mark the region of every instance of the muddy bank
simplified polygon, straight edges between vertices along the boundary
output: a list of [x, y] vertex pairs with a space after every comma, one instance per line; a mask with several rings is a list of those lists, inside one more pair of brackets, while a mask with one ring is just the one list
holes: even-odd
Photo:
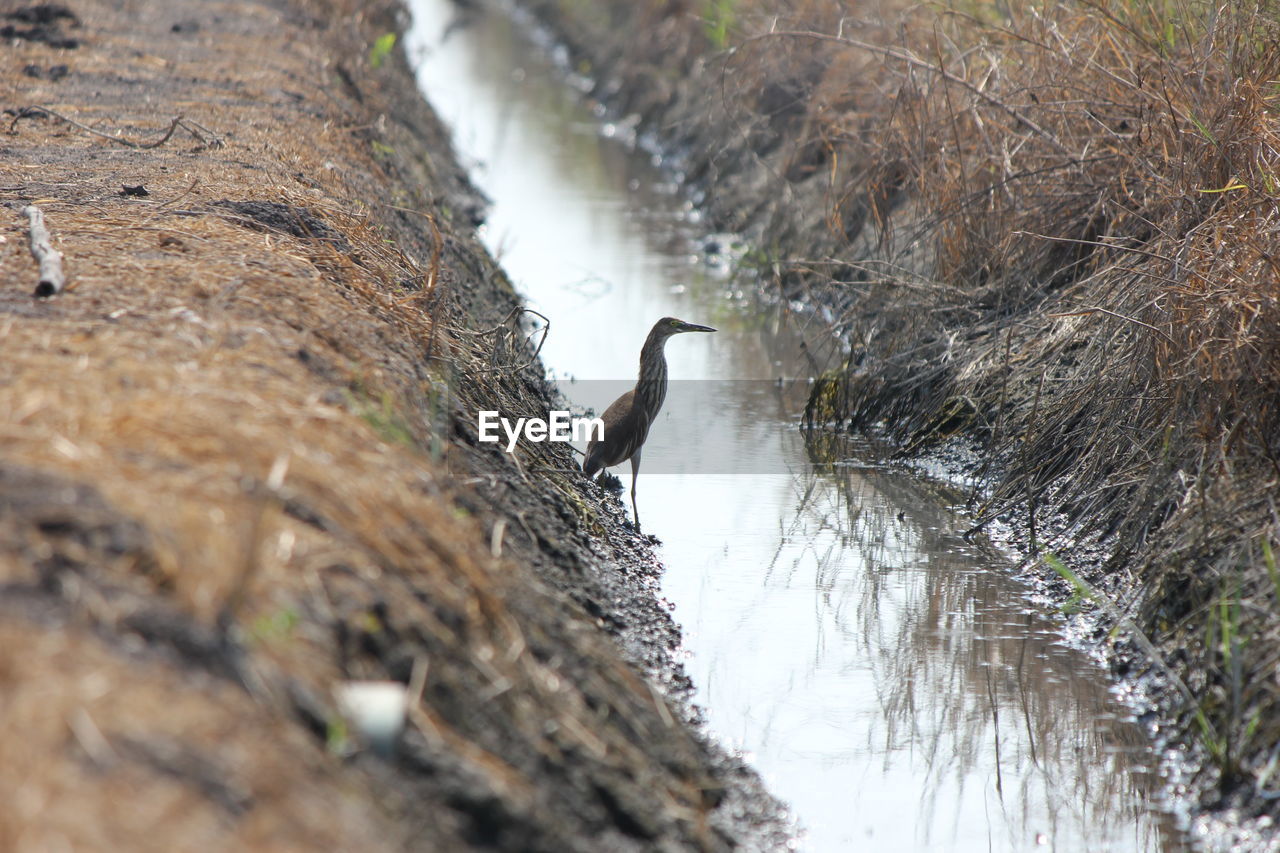
[[976, 483], [970, 505], [978, 529], [1001, 530], [1055, 599], [1094, 613], [1095, 636], [1122, 675], [1136, 679], [1160, 707], [1149, 719], [1165, 745], [1193, 768], [1187, 784], [1205, 826], [1222, 819], [1251, 844], [1273, 824], [1276, 681], [1276, 458], [1280, 427], [1271, 390], [1280, 376], [1280, 286], [1269, 258], [1275, 250], [1274, 130], [1256, 82], [1270, 78], [1277, 54], [1239, 47], [1274, 42], [1272, 17], [1252, 7], [1220, 19], [1144, 17], [1132, 8], [1064, 7], [1052, 14], [1021, 8], [985, 17], [887, 3], [861, 9], [835, 3], [794, 4], [673, 2], [580, 4], [553, 0], [522, 0], [516, 5], [564, 45], [590, 96], [665, 152], [718, 228], [746, 233], [756, 248], [747, 258], [775, 294], [813, 309], [849, 349], [845, 368], [822, 378], [810, 415], [818, 427], [874, 432], [895, 442], [904, 458], [931, 460]]
[[[528, 363], [527, 332], [509, 283], [472, 236], [485, 205], [453, 161], [446, 134], [419, 97], [402, 55], [386, 37], [404, 28], [398, 5], [295, 0], [182, 3], [5, 6], [10, 53], [0, 75], [6, 119], [0, 182], [9, 217], [0, 254], [7, 286], [0, 298], [0, 609], [0, 720], [5, 721], [0, 842], [5, 849], [306, 849], [713, 850], [784, 843], [778, 809], [743, 767], [709, 747], [690, 727], [685, 676], [670, 656], [679, 634], [655, 596], [658, 568], [647, 546], [622, 524], [620, 506], [580, 480], [569, 453], [536, 444], [537, 455], [510, 455], [475, 440], [477, 407], [529, 414], [548, 409], [547, 390]], [[392, 758], [376, 755], [337, 708], [335, 686], [364, 678], [412, 685], [408, 722]], [[52, 300], [36, 300], [22, 207], [40, 205], [68, 271], [69, 291]]]

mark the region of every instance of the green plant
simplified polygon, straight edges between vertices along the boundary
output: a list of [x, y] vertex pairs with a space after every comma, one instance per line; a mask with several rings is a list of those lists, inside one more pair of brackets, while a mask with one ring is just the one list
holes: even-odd
[[1268, 539], [1264, 538], [1261, 541], [1261, 547], [1266, 568], [1270, 579], [1272, 583], [1278, 600], [1280, 600], [1280, 571], [1277, 570], [1277, 560]]
[[[1082, 601], [1089, 600], [1103, 608], [1114, 622], [1113, 634], [1123, 628], [1146, 654], [1151, 663], [1163, 671], [1186, 701], [1200, 741], [1216, 765], [1228, 776], [1238, 772], [1242, 745], [1257, 727], [1259, 718], [1256, 714], [1242, 730], [1243, 734], [1237, 737], [1235, 725], [1215, 726], [1211, 716], [1216, 716], [1221, 723], [1221, 713], [1215, 714], [1208, 697], [1193, 694], [1182, 679], [1175, 674], [1143, 631], [1112, 602], [1081, 578], [1058, 557], [1047, 551], [1042, 554], [1045, 564], [1073, 586], [1072, 598], [1061, 607], [1066, 613], [1077, 612]], [[1241, 708], [1240, 690], [1242, 685], [1242, 635], [1239, 629], [1240, 602], [1238, 594], [1233, 597], [1223, 597], [1209, 612], [1207, 645], [1217, 649], [1222, 659], [1224, 673], [1230, 673], [1231, 713], [1238, 718]], [[1215, 632], [1219, 643], [1213, 643]]]
[[703, 15], [705, 23], [704, 30], [707, 38], [715, 49], [722, 50], [727, 49], [729, 30], [734, 21], [736, 0], [708, 0]]
[[260, 616], [254, 621], [251, 630], [251, 635], [254, 640], [260, 643], [271, 643], [290, 638], [299, 623], [300, 619], [298, 612], [292, 608], [281, 608], [273, 613]]
[[412, 430], [408, 422], [399, 411], [391, 394], [385, 391], [381, 392], [375, 401], [368, 392], [357, 389], [356, 394], [348, 390], [347, 395], [350, 403], [358, 415], [370, 425], [382, 440], [410, 447], [417, 446]]
[[346, 721], [340, 717], [334, 716], [327, 721], [326, 732], [326, 748], [332, 755], [343, 756], [348, 755], [353, 750], [352, 742]]
[[1201, 729], [1202, 740], [1217, 765], [1227, 778], [1234, 777], [1239, 771], [1243, 748], [1257, 725], [1256, 717], [1242, 726], [1243, 705], [1244, 655], [1245, 636], [1241, 629], [1241, 592], [1238, 580], [1235, 589], [1221, 595], [1210, 609], [1207, 628], [1206, 645], [1216, 653], [1218, 668], [1226, 695], [1226, 703], [1217, 716], [1226, 718], [1219, 734], [1211, 737], [1206, 729], [1207, 719], [1200, 722], [1199, 717], [1205, 716], [1205, 702], [1201, 702], [1197, 712], [1197, 720]]
[[397, 37], [395, 33], [386, 33], [376, 39], [369, 53], [369, 61], [371, 66], [375, 69], [380, 68], [383, 63], [389, 56], [397, 41]]
[[1080, 611], [1084, 602], [1090, 600], [1094, 597], [1092, 590], [1082, 579], [1059, 558], [1051, 552], [1044, 552], [1043, 558], [1046, 565], [1071, 585], [1072, 591], [1070, 599], [1059, 606], [1065, 614], [1073, 614]]

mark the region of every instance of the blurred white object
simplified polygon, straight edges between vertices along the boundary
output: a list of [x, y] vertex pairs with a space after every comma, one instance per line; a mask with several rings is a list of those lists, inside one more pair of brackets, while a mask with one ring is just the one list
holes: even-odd
[[396, 742], [405, 725], [409, 696], [407, 685], [394, 681], [350, 681], [335, 687], [335, 696], [340, 709], [359, 734], [379, 754], [389, 757], [394, 751]]

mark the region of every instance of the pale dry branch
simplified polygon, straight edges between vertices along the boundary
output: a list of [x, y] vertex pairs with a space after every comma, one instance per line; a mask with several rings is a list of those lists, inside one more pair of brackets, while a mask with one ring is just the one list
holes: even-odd
[[54, 296], [62, 292], [65, 287], [66, 281], [62, 265], [62, 254], [53, 248], [51, 236], [45, 224], [43, 211], [34, 205], [27, 205], [23, 212], [29, 219], [30, 242], [30, 252], [39, 265], [39, 279], [34, 291], [34, 296], [44, 298]]

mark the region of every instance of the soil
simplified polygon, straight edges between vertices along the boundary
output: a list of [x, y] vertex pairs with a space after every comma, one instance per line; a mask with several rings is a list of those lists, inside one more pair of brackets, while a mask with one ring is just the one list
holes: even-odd
[[[0, 147], [0, 196], [10, 215], [0, 232], [0, 341], [0, 720], [11, 735], [0, 744], [0, 800], [2, 849], [639, 850], [782, 848], [788, 839], [784, 815], [753, 774], [700, 735], [686, 677], [673, 655], [680, 635], [658, 595], [659, 566], [615, 499], [582, 480], [569, 453], [547, 443], [515, 456], [477, 440], [477, 408], [545, 412], [554, 401], [528, 354], [517, 296], [473, 235], [484, 210], [398, 50], [379, 60], [370, 46], [406, 24], [398, 4], [332, 0], [179, 0], [7, 5], [0, 97], [8, 118]], [[334, 688], [353, 680], [392, 680], [422, 691], [390, 756], [373, 751], [338, 710]], [[22, 208], [40, 206], [69, 276], [63, 295], [38, 300]]]

